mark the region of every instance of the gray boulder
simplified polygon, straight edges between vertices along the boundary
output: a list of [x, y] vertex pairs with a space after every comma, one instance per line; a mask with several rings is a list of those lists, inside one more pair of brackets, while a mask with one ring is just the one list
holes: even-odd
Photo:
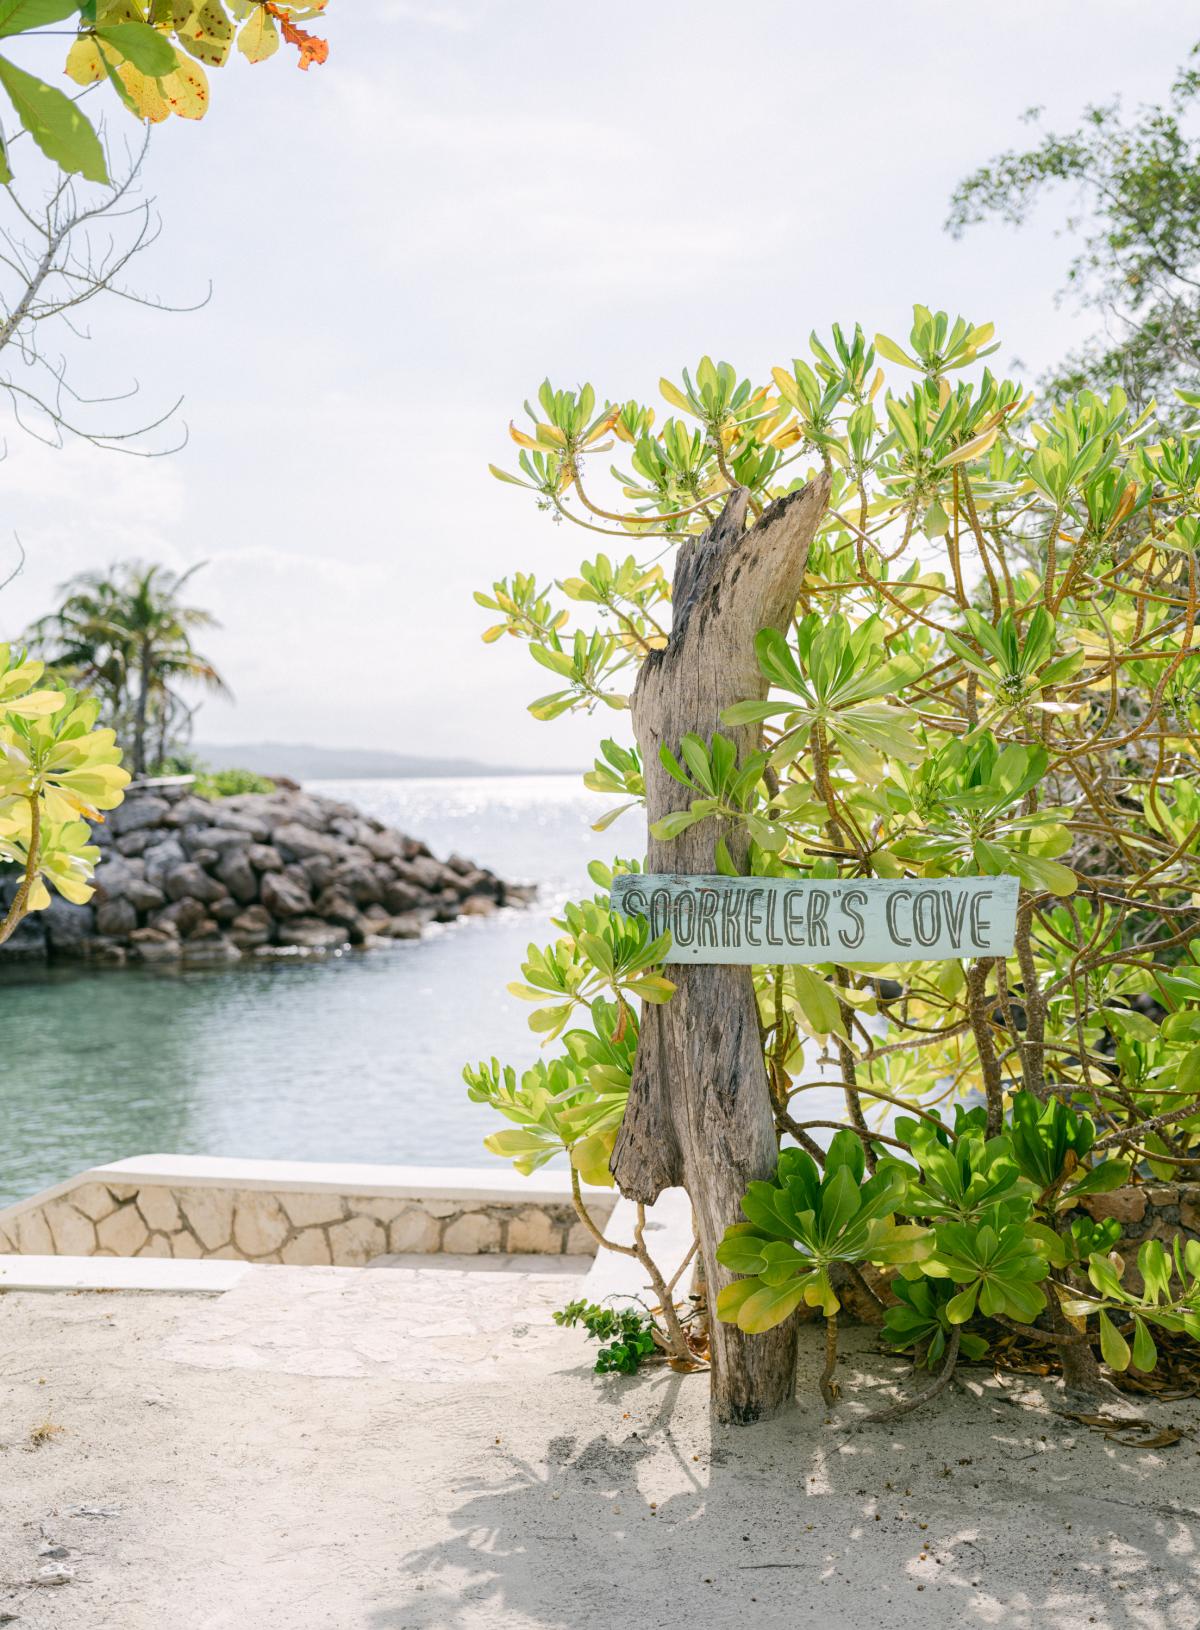
[[209, 965], [226, 963], [240, 959], [240, 951], [220, 930], [217, 924], [211, 919], [205, 919], [205, 923], [182, 944], [182, 955], [185, 962], [192, 965]]
[[330, 816], [324, 806], [326, 801], [302, 794], [277, 793], [266, 798], [261, 807], [261, 818], [275, 833], [281, 825], [297, 824], [318, 832], [324, 832], [329, 824]]
[[455, 876], [447, 868], [430, 856], [418, 856], [412, 859], [395, 863], [393, 870], [398, 878], [428, 892], [436, 892], [455, 881]]
[[133, 960], [150, 963], [178, 961], [182, 953], [181, 943], [178, 935], [147, 926], [136, 930], [129, 936], [129, 955]]
[[315, 914], [322, 919], [344, 927], [350, 928], [357, 924], [360, 915], [357, 904], [348, 894], [336, 888], [324, 889], [315, 902]]
[[423, 904], [427, 899], [425, 892], [410, 884], [393, 878], [384, 888], [382, 894], [383, 902], [392, 913], [407, 913]]
[[286, 860], [302, 861], [311, 856], [323, 855], [335, 860], [344, 858], [350, 846], [341, 838], [296, 822], [288, 822], [275, 827], [272, 834], [272, 841]]
[[277, 937], [279, 945], [315, 950], [332, 950], [346, 944], [348, 936], [345, 930], [311, 917], [296, 917], [280, 924]]
[[195, 899], [185, 898], [170, 905], [153, 917], [149, 926], [166, 933], [182, 937], [189, 933], [204, 919], [207, 914], [203, 905]]
[[281, 874], [267, 873], [261, 879], [261, 900], [267, 911], [277, 918], [287, 919], [303, 917], [313, 909], [313, 903], [308, 890], [291, 878]]
[[382, 890], [372, 867], [351, 861], [335, 867], [331, 880], [333, 885], [349, 893], [356, 903], [361, 906], [380, 904], [382, 900]]
[[220, 899], [226, 892], [224, 886], [214, 878], [210, 876], [196, 862], [185, 862], [171, 868], [165, 875], [163, 886], [170, 899], [178, 901], [186, 897], [206, 903]]
[[259, 843], [251, 843], [245, 851], [245, 857], [256, 871], [260, 873], [282, 871], [284, 863], [279, 853], [273, 846]]
[[98, 864], [95, 873], [95, 897], [97, 901], [112, 900], [124, 895], [128, 886], [136, 880], [143, 881], [144, 868], [139, 860], [136, 873], [132, 863], [118, 855], [113, 855]]
[[321, 854], [307, 857], [300, 865], [308, 886], [315, 892], [320, 892], [328, 885], [334, 869], [334, 862], [329, 856]]
[[271, 916], [262, 905], [252, 905], [238, 915], [233, 921], [230, 928], [230, 937], [235, 945], [244, 950], [257, 948], [270, 942], [274, 928]]
[[454, 886], [459, 895], [465, 898], [482, 896], [495, 900], [500, 898], [501, 886], [498, 880], [494, 875], [482, 870], [473, 870], [465, 874], [460, 874]]
[[253, 841], [251, 835], [240, 827], [189, 824], [180, 832], [181, 840], [186, 850], [194, 856], [198, 850], [206, 850], [221, 853], [230, 848], [245, 847]]
[[417, 912], [404, 912], [391, 917], [386, 931], [389, 937], [396, 939], [420, 939], [423, 928], [423, 920]]
[[106, 899], [95, 907], [95, 927], [98, 934], [118, 938], [129, 935], [138, 925], [138, 915], [136, 909], [128, 898], [120, 897], [113, 899]]
[[246, 836], [255, 841], [265, 841], [270, 833], [266, 822], [251, 811], [238, 808], [228, 808], [226, 800], [218, 800], [208, 804], [208, 819], [210, 823], [230, 830], [244, 832]]
[[175, 803], [170, 809], [163, 824], [172, 827], [182, 828], [191, 825], [206, 825], [212, 823], [214, 806], [213, 802], [195, 795], [189, 794]]
[[248, 858], [244, 846], [225, 850], [217, 865], [216, 875], [236, 901], [242, 905], [250, 904], [257, 899], [259, 885], [257, 876]]
[[[111, 845], [119, 855], [126, 857], [139, 856], [156, 844], [162, 841], [162, 829], [144, 828], [116, 838]], [[106, 830], [98, 827], [97, 831]]]
[[168, 837], [146, 849], [143, 857], [145, 879], [156, 886], [163, 887], [167, 873], [176, 867], [186, 862], [187, 858], [182, 846], [174, 837]]
[[134, 877], [127, 886], [123, 896], [139, 912], [155, 911], [166, 903], [166, 895], [161, 889], [141, 878]]
[[120, 836], [140, 829], [160, 826], [167, 815], [170, 807], [165, 799], [150, 795], [136, 794], [126, 797], [123, 803], [109, 813], [107, 820], [114, 834]]
[[53, 893], [50, 904], [43, 912], [37, 914], [42, 924], [49, 950], [56, 955], [71, 956], [82, 956], [87, 954], [87, 943], [95, 933], [95, 912], [90, 904], [76, 905]]
[[375, 860], [390, 861], [404, 858], [404, 840], [400, 834], [387, 829], [377, 831], [363, 825], [359, 837], [360, 844], [368, 850]]

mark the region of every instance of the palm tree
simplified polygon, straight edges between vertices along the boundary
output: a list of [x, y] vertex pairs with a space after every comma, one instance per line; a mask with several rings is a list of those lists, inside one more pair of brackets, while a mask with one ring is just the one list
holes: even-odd
[[144, 774], [147, 767], [147, 740], [151, 725], [157, 722], [159, 757], [165, 756], [169, 732], [182, 717], [190, 723], [192, 712], [175, 687], [197, 685], [227, 696], [230, 690], [212, 662], [192, 646], [193, 631], [220, 626], [210, 611], [183, 602], [181, 593], [202, 562], [179, 575], [164, 566], [127, 562], [114, 564], [107, 572], [80, 573], [58, 590], [63, 597], [60, 608], [34, 624], [28, 636], [50, 667], [74, 683], [99, 691], [115, 728], [131, 722], [133, 773]]

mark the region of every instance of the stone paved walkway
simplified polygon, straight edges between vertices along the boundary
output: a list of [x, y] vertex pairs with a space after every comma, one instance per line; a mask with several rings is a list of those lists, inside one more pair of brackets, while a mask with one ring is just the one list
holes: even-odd
[[377, 1258], [369, 1272], [357, 1269], [252, 1267], [236, 1288], [214, 1302], [196, 1303], [160, 1351], [171, 1362], [216, 1370], [258, 1370], [297, 1376], [400, 1379], [453, 1388], [469, 1380], [483, 1384], [505, 1359], [544, 1342], [553, 1311], [575, 1297], [592, 1260], [587, 1257], [415, 1255]]

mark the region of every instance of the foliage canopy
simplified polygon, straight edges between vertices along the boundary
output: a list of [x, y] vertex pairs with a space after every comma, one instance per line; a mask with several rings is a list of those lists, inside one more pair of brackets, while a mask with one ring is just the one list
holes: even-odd
[[[67, 23], [78, 30], [66, 56], [65, 74], [85, 92], [105, 82], [125, 109], [137, 119], [157, 123], [173, 115], [198, 120], [207, 112], [210, 95], [206, 69], [224, 67], [234, 48], [251, 63], [263, 62], [278, 50], [281, 40], [296, 48], [301, 69], [327, 60], [328, 44], [299, 25], [322, 14], [327, 0], [4, 0], [0, 5], [0, 40], [60, 31], [56, 25]], [[65, 172], [96, 182], [108, 181], [105, 153], [96, 129], [78, 105], [82, 97], [70, 95], [27, 72], [5, 56], [0, 56], [0, 80], [18, 122], [45, 156]], [[0, 183], [12, 181], [8, 137], [0, 145]]]
[[198, 565], [178, 574], [160, 565], [124, 562], [103, 571], [82, 573], [60, 588], [61, 602], [57, 610], [38, 620], [29, 634], [37, 650], [65, 682], [97, 691], [108, 723], [131, 739], [134, 774], [144, 774], [152, 762], [164, 762], [171, 747], [189, 735], [192, 714], [182, 690], [190, 686], [225, 694], [228, 688], [213, 662], [194, 646], [194, 633], [218, 626], [212, 613], [187, 601], [184, 592]]
[[[1188, 127], [1200, 90], [1200, 71], [1189, 64], [1179, 71], [1165, 101], [1125, 115], [1117, 100], [1087, 107], [1077, 128], [1064, 133], [1046, 132], [1035, 146], [1001, 153], [963, 179], [953, 194], [948, 225], [954, 236], [992, 217], [1020, 227], [1043, 197], [1068, 192], [1073, 201], [1063, 225], [1082, 241], [1067, 270], [1071, 295], [1103, 318], [1103, 335], [1060, 362], [1046, 383], [1060, 400], [1087, 386], [1107, 390], [1120, 384], [1139, 408], [1155, 397], [1169, 403], [1173, 387], [1194, 387], [1200, 352], [1200, 144]], [[1041, 110], [1033, 109], [1026, 117], [1037, 125]]]
[[[1200, 597], [1200, 397], [1181, 391], [1178, 432], [1118, 386], [1045, 403], [989, 368], [993, 327], [916, 306], [904, 340], [836, 327], [760, 382], [709, 358], [659, 385], [668, 408], [544, 383], [511, 433], [517, 462], [492, 473], [529, 493], [538, 509], [605, 539], [602, 550], [548, 584], [517, 572], [475, 597], [495, 618], [483, 638], [522, 640], [557, 687], [529, 704], [535, 717], [626, 708], [639, 665], [668, 642], [670, 584], [665, 562], [713, 523], [729, 493], [744, 488], [753, 517], [824, 467], [833, 482], [789, 635], [764, 630], [756, 651], [768, 693], [728, 709], [724, 724], [761, 726], [761, 747], [740, 760], [722, 733], [663, 744], [662, 765], [691, 797], [653, 831], [666, 841], [700, 821], [749, 841], [716, 846], [723, 870], [743, 851], [753, 874], [802, 878], [1016, 876], [1020, 882], [1017, 941], [1012, 957], [886, 965], [763, 966], [754, 970], [762, 1042], [783, 1153], [778, 1181], [791, 1209], [774, 1246], [743, 1243], [764, 1221], [756, 1210], [728, 1245], [747, 1275], [719, 1311], [754, 1328], [807, 1296], [828, 1308], [831, 1261], [888, 1260], [889, 1216], [923, 1214], [891, 1194], [890, 1144], [908, 1148], [949, 1207], [922, 1282], [897, 1318], [943, 1331], [978, 1307], [1028, 1321], [1047, 1307], [1040, 1283], [1057, 1261], [1064, 1296], [1082, 1273], [1110, 1301], [1118, 1291], [1092, 1264], [1112, 1244], [1087, 1232], [1060, 1251], [1064, 1201], [1134, 1175], [1188, 1173], [1200, 1155], [1200, 796], [1196, 789], [1200, 712], [1195, 628]], [[491, 1141], [520, 1164], [562, 1147], [593, 1177], [599, 1136], [611, 1147], [628, 1081], [636, 1019], [608, 945], [627, 932], [604, 891], [638, 860], [594, 864], [598, 896], [566, 912], [556, 946], [530, 949], [524, 987], [534, 1031], [568, 1050], [522, 1075], [496, 1065], [467, 1073], [473, 1090], [524, 1130]], [[597, 830], [646, 796], [637, 744], [607, 739], [586, 784], [622, 801], [598, 817]], [[803, 1106], [821, 1052], [845, 1098], [845, 1128], [825, 1155]], [[980, 1102], [975, 1122], [956, 1131], [940, 1117], [962, 1100]], [[908, 1139], [879, 1134], [890, 1107], [911, 1110]], [[606, 1047], [604, 1075], [592, 1077], [579, 1061]], [[987, 1204], [945, 1199], [964, 1185]], [[590, 1013], [595, 1030], [563, 1031]]]

